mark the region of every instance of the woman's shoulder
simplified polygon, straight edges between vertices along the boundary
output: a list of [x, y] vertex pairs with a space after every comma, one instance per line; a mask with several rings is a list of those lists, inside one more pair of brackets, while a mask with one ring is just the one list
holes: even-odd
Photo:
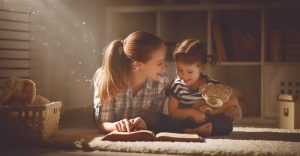
[[95, 73], [97, 75], [102, 75], [103, 71], [103, 69], [101, 67], [97, 69]]
[[147, 88], [155, 89], [155, 88], [159, 90], [159, 91], [162, 90], [167, 87], [169, 83], [169, 79], [168, 79], [167, 75], [162, 75], [160, 79], [161, 80], [156, 81], [158, 80], [148, 80], [146, 83]]
[[166, 74], [162, 74], [164, 75], [161, 75], [161, 77], [159, 81], [154, 81], [157, 83], [163, 85], [168, 85], [169, 81], [170, 83], [168, 76]]
[[99, 84], [100, 80], [101, 81], [103, 77], [103, 72], [102, 68], [98, 68], [95, 73], [93, 77], [93, 81], [94, 85]]
[[169, 79], [167, 75], [166, 74], [162, 74], [161, 79], [160, 78], [159, 83], [166, 84], [170, 83], [169, 82]]

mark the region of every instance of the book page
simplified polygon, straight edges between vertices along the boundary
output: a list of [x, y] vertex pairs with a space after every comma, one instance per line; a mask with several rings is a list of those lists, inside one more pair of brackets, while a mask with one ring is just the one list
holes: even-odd
[[161, 132], [157, 134], [156, 135], [156, 139], [159, 141], [171, 141], [188, 142], [204, 142], [204, 139], [202, 137], [197, 134], [192, 134], [176, 133], [165, 132]]
[[126, 132], [121, 132], [115, 131], [111, 132], [108, 134], [102, 137], [102, 140], [113, 141], [152, 141], [156, 139], [154, 133], [152, 131], [146, 130], [138, 130], [140, 131]]

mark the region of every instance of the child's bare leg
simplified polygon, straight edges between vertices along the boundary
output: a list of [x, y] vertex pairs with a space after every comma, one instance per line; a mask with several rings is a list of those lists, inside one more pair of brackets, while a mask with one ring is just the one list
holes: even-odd
[[184, 133], [188, 133], [199, 134], [201, 136], [209, 136], [211, 134], [212, 128], [212, 123], [209, 122], [199, 127], [190, 129], [186, 129], [185, 128]]

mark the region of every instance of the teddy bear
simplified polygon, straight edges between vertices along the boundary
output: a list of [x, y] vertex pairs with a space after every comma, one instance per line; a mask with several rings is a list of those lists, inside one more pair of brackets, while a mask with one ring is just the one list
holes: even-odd
[[[210, 111], [213, 112], [215, 108], [216, 109], [223, 106], [224, 103], [228, 102], [233, 93], [233, 89], [229, 86], [222, 84], [208, 84], [210, 85], [206, 85], [200, 89], [200, 91], [204, 100], [195, 102], [193, 106], [193, 107], [201, 112], [202, 112], [206, 113]], [[239, 107], [239, 104], [228, 107], [224, 114], [233, 120], [235, 120], [240, 119], [242, 115], [242, 111], [240, 106]]]
[[213, 85], [206, 85], [206, 86], [202, 88], [201, 92], [203, 97], [206, 101], [206, 103], [212, 107], [219, 107], [223, 106], [223, 104], [227, 102], [232, 94], [232, 88], [226, 85], [219, 84], [215, 84]]
[[31, 80], [29, 79], [25, 79], [17, 77], [10, 77], [4, 82], [3, 89], [3, 93], [1, 99], [2, 103], [5, 105], [41, 105], [46, 104], [51, 102], [46, 98], [40, 95], [36, 95], [36, 87], [35, 83]]

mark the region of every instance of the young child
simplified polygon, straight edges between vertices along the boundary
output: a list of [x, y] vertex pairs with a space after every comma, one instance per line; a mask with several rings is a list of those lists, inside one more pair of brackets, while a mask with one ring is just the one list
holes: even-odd
[[233, 127], [232, 120], [230, 117], [224, 115], [226, 111], [227, 111], [234, 107], [240, 108], [237, 98], [232, 94], [229, 101], [225, 103], [222, 107], [213, 109], [206, 105], [204, 105], [200, 108], [195, 109], [194, 104], [195, 102], [200, 100], [204, 101], [204, 100], [201, 94], [201, 89], [205, 86], [209, 84], [216, 84], [220, 82], [210, 79], [205, 73], [208, 63], [208, 59], [206, 51], [206, 46], [197, 40], [193, 39], [188, 39], [178, 44], [173, 54], [174, 59], [176, 63], [176, 68], [177, 78], [173, 80], [170, 86], [169, 90], [170, 94], [168, 106], [168, 111], [170, 116], [181, 119], [191, 118], [195, 120], [200, 126], [195, 128], [185, 129], [184, 133], [197, 133], [203, 136], [214, 135], [223, 135], [227, 134], [231, 132]]
[[182, 125], [188, 125], [189, 121], [173, 119], [163, 114], [163, 107], [166, 98], [165, 91], [168, 85], [168, 79], [164, 76], [166, 49], [164, 42], [156, 36], [147, 32], [138, 31], [130, 34], [123, 40], [115, 40], [110, 43], [105, 52], [102, 65], [96, 72], [93, 79], [94, 89], [94, 112], [95, 119], [99, 132], [106, 133], [113, 131], [121, 131], [128, 132], [143, 129], [148, 129], [157, 132], [161, 131], [180, 132], [184, 131]]

